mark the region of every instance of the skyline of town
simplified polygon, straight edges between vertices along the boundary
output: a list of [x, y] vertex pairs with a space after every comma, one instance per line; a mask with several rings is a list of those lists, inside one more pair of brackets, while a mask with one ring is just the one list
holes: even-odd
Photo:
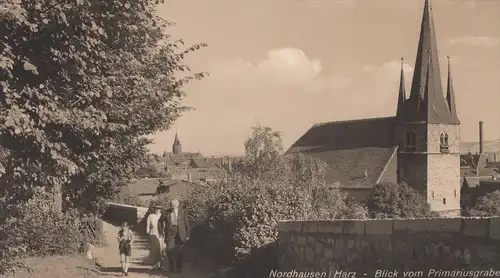
[[[285, 150], [298, 139], [303, 131], [316, 123], [395, 115], [400, 67], [399, 57], [404, 57], [407, 93], [410, 86], [423, 1], [392, 2], [336, 1], [326, 3], [297, 1], [284, 6], [260, 1], [232, 6], [228, 1], [215, 1], [209, 5], [192, 0], [170, 2], [159, 9], [158, 13], [175, 21], [177, 25], [172, 30], [175, 36], [183, 37], [187, 43], [206, 42], [209, 47], [193, 55], [188, 62], [193, 70], [210, 72], [210, 77], [185, 87], [188, 95], [184, 103], [197, 109], [183, 115], [170, 130], [152, 136], [156, 143], [150, 148], [155, 154], [171, 150], [174, 134], [178, 131], [184, 150], [194, 152], [199, 151], [206, 155], [237, 155], [243, 153], [243, 142], [251, 134], [251, 126], [259, 123], [282, 132]], [[446, 56], [450, 56], [458, 111], [461, 120], [462, 142], [478, 142], [478, 121], [484, 121], [485, 141], [500, 138], [500, 110], [496, 108], [500, 102], [500, 80], [495, 77], [500, 70], [500, 32], [497, 28], [500, 16], [500, 1], [434, 1], [433, 8], [436, 20], [441, 76], [447, 78]], [[302, 19], [290, 21], [300, 13]], [[221, 24], [232, 20], [234, 25]], [[259, 22], [252, 19], [259, 15]], [[188, 12], [197, 15], [187, 17]]]

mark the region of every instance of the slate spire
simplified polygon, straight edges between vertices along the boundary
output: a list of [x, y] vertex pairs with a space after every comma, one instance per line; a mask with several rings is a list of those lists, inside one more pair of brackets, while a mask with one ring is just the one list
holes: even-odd
[[458, 118], [456, 106], [452, 79], [451, 70], [451, 60], [450, 62], [451, 57], [447, 55], [448, 61], [448, 70], [447, 91], [446, 99], [452, 120], [457, 121], [455, 122], [460, 122]]
[[174, 141], [174, 145], [179, 144], [180, 144], [180, 141], [178, 137], [178, 133], [176, 131]]
[[404, 67], [404, 60], [405, 59], [401, 58], [401, 65], [400, 82], [398, 99], [397, 108], [397, 113], [396, 115], [398, 119], [402, 118], [404, 114], [404, 106], [406, 99], [405, 83], [403, 65]]
[[409, 99], [407, 100], [408, 104], [405, 105], [408, 115], [404, 120], [414, 122], [424, 122], [430, 124], [436, 124], [440, 123], [449, 124], [459, 124], [458, 118], [455, 119], [452, 117], [445, 98], [440, 74], [439, 59], [437, 44], [430, 0], [425, 0], [418, 47]]
[[175, 154], [181, 154], [182, 152], [182, 146], [178, 137], [177, 131], [175, 134], [174, 142], [172, 148], [172, 152]]

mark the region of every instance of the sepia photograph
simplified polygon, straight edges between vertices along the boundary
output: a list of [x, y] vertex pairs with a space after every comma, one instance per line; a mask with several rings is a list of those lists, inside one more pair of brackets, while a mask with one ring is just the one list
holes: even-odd
[[295, 278], [500, 277], [500, 0], [74, 0], [0, 0], [0, 278], [94, 278], [127, 276], [141, 278]]

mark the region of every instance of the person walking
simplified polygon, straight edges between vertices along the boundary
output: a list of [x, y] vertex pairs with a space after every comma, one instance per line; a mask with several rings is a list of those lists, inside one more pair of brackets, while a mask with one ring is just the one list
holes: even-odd
[[188, 217], [188, 213], [186, 209], [179, 206], [179, 201], [175, 199], [171, 201], [171, 206], [165, 216], [163, 225], [164, 227], [166, 254], [168, 257], [168, 262], [170, 271], [179, 273], [183, 271], [183, 247], [190, 237], [190, 225]]
[[118, 233], [119, 250], [120, 256], [122, 269], [122, 273], [126, 276], [128, 276], [128, 269], [130, 265], [131, 249], [131, 245], [134, 239], [131, 230], [130, 230], [127, 222], [123, 222], [121, 226], [121, 228]]
[[161, 261], [162, 253], [159, 224], [159, 221], [161, 217], [161, 207], [156, 206], [153, 213], [148, 216], [147, 221], [146, 233], [148, 234], [150, 252], [149, 253], [149, 261], [151, 265], [155, 268], [159, 268]]

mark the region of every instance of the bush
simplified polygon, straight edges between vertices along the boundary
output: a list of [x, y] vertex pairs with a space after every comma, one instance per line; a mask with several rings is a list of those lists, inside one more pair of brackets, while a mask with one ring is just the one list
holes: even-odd
[[277, 184], [271, 184], [257, 185], [246, 192], [245, 197], [239, 200], [241, 207], [235, 212], [236, 230], [233, 236], [234, 240], [235, 255], [239, 258], [243, 258], [258, 250], [260, 248], [274, 242], [278, 239], [278, 231], [277, 227], [278, 221], [285, 220], [299, 220], [308, 219], [312, 213], [312, 200], [306, 189], [294, 187], [294, 185], [289, 183], [279, 183]]
[[234, 165], [231, 173], [221, 178], [218, 183], [212, 186], [200, 187], [192, 191], [187, 203], [193, 221], [199, 224], [193, 231], [193, 240], [226, 261], [235, 262], [240, 277], [261, 277], [268, 276], [270, 269], [277, 269], [277, 256], [278, 222], [284, 220], [338, 219], [345, 218], [366, 218], [367, 210], [358, 205], [348, 202], [345, 194], [341, 194], [338, 190], [330, 190], [325, 183], [326, 164], [318, 160], [302, 155], [291, 155], [283, 156], [280, 135], [269, 128], [257, 126], [253, 130], [252, 137], [245, 142], [246, 157]]
[[224, 189], [223, 183], [219, 182], [213, 185], [199, 186], [194, 187], [190, 192], [190, 196], [186, 201], [186, 205], [189, 210], [189, 216], [190, 220], [194, 223], [199, 223], [203, 222], [208, 219], [211, 209], [220, 197], [224, 195], [229, 193], [227, 188]]
[[[276, 255], [276, 242], [278, 238], [277, 223], [282, 220], [342, 219], [347, 218], [354, 219], [367, 218], [367, 213], [366, 209], [358, 205], [347, 201], [346, 195], [336, 190], [329, 189], [324, 185], [317, 185], [316, 195], [311, 194], [310, 183], [304, 184], [285, 166], [271, 171], [276, 171], [271, 175], [262, 175], [266, 180], [251, 178], [236, 173], [224, 180], [213, 186], [200, 188], [193, 191], [188, 203], [191, 218], [194, 222], [199, 223], [200, 238], [198, 242], [205, 248], [217, 253], [225, 261], [240, 262], [236, 265], [253, 272], [246, 277], [260, 277], [263, 273], [268, 274], [270, 269], [276, 268], [275, 261], [271, 259]], [[192, 240], [197, 241], [195, 233]], [[263, 256], [269, 259], [262, 259]]]
[[437, 216], [435, 212], [431, 211], [430, 206], [423, 196], [417, 191], [405, 183], [398, 184], [387, 183], [383, 183], [375, 186], [374, 190], [367, 202], [367, 206], [369, 211], [370, 217], [375, 218], [424, 218], [435, 217]]
[[500, 191], [497, 190], [479, 198], [476, 203], [470, 211], [470, 216], [480, 216], [484, 217], [495, 216], [500, 216]]
[[319, 219], [364, 219], [368, 218], [368, 212], [366, 208], [349, 200], [347, 194], [342, 192], [338, 189], [332, 189], [326, 186], [320, 186], [313, 191], [313, 209], [314, 213], [312, 218]]
[[119, 203], [120, 204], [124, 204], [134, 206], [139, 206], [146, 207], [150, 204], [148, 203], [150, 202], [142, 200], [138, 195], [131, 192], [125, 189], [121, 191], [113, 198], [113, 202]]
[[185, 200], [189, 195], [188, 193], [184, 193], [174, 194], [169, 192], [167, 193], [163, 193], [155, 195], [149, 202], [146, 206], [152, 207], [155, 206], [159, 206], [166, 209], [170, 207], [170, 204], [173, 199], [175, 199], [179, 201], [181, 206], [185, 206], [186, 202]]
[[54, 200], [51, 194], [40, 190], [35, 193], [33, 198], [14, 207], [13, 215], [8, 217], [0, 228], [0, 240], [4, 241], [0, 249], [2, 255], [0, 258], [0, 272], [6, 272], [14, 270], [21, 265], [18, 260], [26, 256], [64, 255], [81, 252], [87, 243], [99, 244], [102, 232], [99, 220], [91, 216], [82, 216], [75, 210], [64, 213], [59, 212], [54, 205]]

